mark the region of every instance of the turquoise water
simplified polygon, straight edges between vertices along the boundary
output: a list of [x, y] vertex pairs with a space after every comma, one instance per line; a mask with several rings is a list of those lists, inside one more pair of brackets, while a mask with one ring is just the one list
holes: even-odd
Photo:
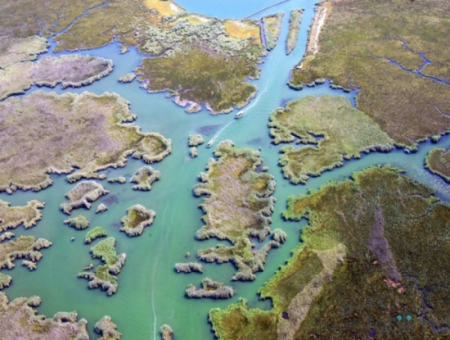
[[[298, 244], [301, 228], [305, 222], [295, 223], [282, 221], [280, 214], [285, 208], [286, 198], [292, 194], [304, 194], [331, 180], [345, 180], [353, 172], [378, 164], [388, 164], [405, 169], [408, 175], [435, 188], [440, 199], [450, 200], [450, 188], [444, 181], [423, 169], [423, 160], [428, 151], [436, 145], [426, 142], [421, 144], [417, 153], [408, 155], [401, 150], [386, 153], [371, 153], [358, 160], [346, 161], [344, 166], [310, 180], [304, 185], [294, 186], [284, 179], [277, 164], [280, 146], [271, 145], [267, 127], [269, 116], [273, 110], [288, 101], [308, 95], [325, 95], [344, 96], [354, 104], [355, 94], [332, 89], [326, 84], [294, 92], [286, 85], [291, 68], [300, 60], [305, 50], [308, 27], [314, 15], [314, 1], [290, 1], [261, 13], [256, 16], [282, 11], [286, 12], [281, 39], [276, 47], [264, 61], [260, 79], [252, 81], [259, 89], [258, 95], [248, 105], [245, 116], [238, 120], [233, 119], [234, 112], [228, 115], [212, 116], [205, 110], [195, 114], [187, 114], [163, 94], [149, 94], [139, 87], [139, 83], [119, 84], [117, 78], [137, 67], [142, 57], [134, 48], [121, 56], [119, 45], [111, 44], [99, 49], [80, 53], [106, 57], [114, 60], [115, 68], [111, 75], [87, 87], [75, 89], [41, 89], [58, 93], [90, 91], [99, 94], [106, 92], [117, 92], [131, 103], [131, 109], [138, 117], [136, 123], [145, 131], [156, 131], [173, 140], [173, 153], [160, 163], [151, 166], [161, 171], [161, 179], [154, 184], [150, 192], [133, 192], [131, 182], [121, 185], [100, 181], [111, 192], [94, 203], [91, 211], [79, 210], [73, 212], [72, 217], [81, 212], [91, 221], [91, 226], [102, 226], [117, 239], [117, 251], [127, 253], [127, 261], [119, 277], [119, 288], [117, 294], [109, 298], [103, 291], [87, 289], [87, 281], [76, 277], [83, 267], [92, 262], [88, 245], [83, 244], [85, 232], [76, 231], [62, 223], [68, 217], [59, 211], [59, 205], [73, 185], [66, 182], [65, 176], [52, 176], [54, 185], [38, 193], [17, 192], [12, 195], [0, 194], [0, 198], [21, 205], [32, 199], [38, 199], [46, 202], [42, 221], [31, 230], [17, 229], [16, 234], [31, 234], [51, 240], [54, 246], [42, 251], [44, 256], [35, 272], [31, 273], [17, 262], [17, 267], [8, 273], [13, 277], [13, 285], [5, 291], [11, 299], [20, 296], [40, 295], [43, 301], [39, 311], [49, 316], [59, 311], [75, 311], [88, 320], [91, 333], [96, 321], [106, 314], [110, 315], [117, 324], [125, 339], [157, 339], [160, 326], [166, 322], [172, 327], [178, 339], [213, 339], [207, 317], [208, 311], [215, 307], [224, 308], [242, 297], [249, 300], [249, 306], [270, 309], [270, 301], [259, 301], [257, 291], [289, 257], [292, 249]], [[209, 140], [214, 138], [216, 146], [221, 140], [230, 139], [238, 146], [260, 147], [264, 163], [275, 177], [277, 184], [275, 194], [276, 200], [272, 228], [281, 228], [287, 232], [288, 240], [283, 246], [270, 253], [263, 273], [258, 273], [254, 283], [229, 282], [235, 268], [230, 264], [204, 264], [205, 274], [175, 274], [174, 263], [186, 261], [184, 255], [188, 250], [195, 257], [196, 250], [216, 245], [216, 240], [199, 242], [194, 239], [195, 232], [202, 226], [202, 212], [198, 209], [201, 199], [193, 197], [192, 188], [198, 182], [197, 175], [204, 170], [214, 148], [198, 147], [199, 157], [193, 160], [188, 156], [187, 137], [194, 133], [201, 133]], [[241, 18], [276, 1], [257, 1], [233, 2], [221, 0], [206, 4], [199, 0], [183, 0], [178, 3], [192, 12], [230, 18]], [[119, 232], [120, 220], [128, 207], [138, 203], [156, 211], [155, 223], [138, 238], [130, 238]], [[184, 291], [189, 283], [198, 285], [204, 276], [221, 281], [235, 288], [236, 296], [224, 301], [185, 299]], [[304, 15], [297, 49], [289, 56], [284, 55], [290, 9], [306, 8]], [[131, 158], [125, 168], [104, 170], [108, 177], [125, 176], [128, 180], [143, 163]], [[110, 208], [105, 214], [95, 215], [95, 209], [100, 203], [104, 203]], [[437, 146], [450, 148], [450, 137], [443, 137]], [[35, 86], [26, 93], [40, 89]], [[75, 242], [70, 242], [71, 237], [75, 237]]]

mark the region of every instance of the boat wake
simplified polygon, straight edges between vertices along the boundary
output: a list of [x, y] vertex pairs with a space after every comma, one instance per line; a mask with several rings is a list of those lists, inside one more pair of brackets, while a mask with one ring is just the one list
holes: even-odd
[[234, 123], [234, 120], [232, 120], [216, 133], [210, 141], [208, 142], [207, 147], [211, 147], [216, 141], [217, 139], [224, 130], [232, 124]]

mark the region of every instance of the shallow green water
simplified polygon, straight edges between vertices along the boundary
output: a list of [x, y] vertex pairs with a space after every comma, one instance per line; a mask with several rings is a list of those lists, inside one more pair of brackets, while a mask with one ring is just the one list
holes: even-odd
[[[344, 180], [352, 173], [372, 165], [388, 163], [405, 169], [409, 175], [436, 188], [441, 199], [450, 200], [449, 186], [423, 169], [423, 160], [427, 152], [436, 145], [422, 143], [417, 154], [407, 155], [398, 149], [388, 154], [376, 153], [365, 155], [359, 160], [348, 161], [344, 166], [310, 180], [306, 185], [295, 186], [283, 179], [277, 163], [279, 146], [271, 146], [267, 128], [268, 118], [274, 109], [287, 101], [308, 95], [344, 95], [354, 103], [355, 93], [346, 94], [341, 91], [331, 90], [326, 84], [296, 92], [286, 86], [290, 70], [301, 58], [305, 50], [307, 30], [314, 14], [314, 1], [286, 2], [257, 16], [285, 10], [282, 36], [277, 47], [265, 60], [260, 79], [254, 82], [260, 89], [256, 98], [249, 104], [246, 115], [242, 119], [234, 120], [233, 114], [214, 117], [204, 110], [196, 114], [186, 114], [162, 94], [146, 94], [137, 83], [119, 84], [116, 78], [138, 66], [141, 56], [134, 50], [119, 56], [119, 46], [113, 45], [85, 53], [112, 58], [115, 63], [115, 70], [111, 75], [87, 87], [78, 89], [42, 89], [46, 91], [67, 92], [116, 92], [131, 102], [131, 110], [138, 115], [137, 123], [145, 131], [157, 131], [172, 139], [173, 153], [159, 164], [151, 165], [161, 171], [161, 180], [153, 184], [151, 192], [137, 192], [132, 190], [132, 184], [111, 184], [104, 180], [100, 183], [111, 192], [94, 203], [91, 211], [75, 210], [72, 217], [81, 212], [91, 221], [91, 228], [98, 225], [102, 226], [117, 239], [117, 251], [127, 253], [127, 261], [119, 277], [119, 288], [117, 294], [109, 298], [101, 290], [87, 290], [87, 281], [76, 277], [83, 267], [92, 262], [89, 252], [90, 246], [82, 244], [86, 231], [77, 231], [63, 224], [67, 216], [60, 212], [59, 205], [73, 185], [68, 184], [63, 176], [52, 176], [55, 185], [39, 193], [17, 192], [10, 196], [0, 193], [0, 198], [16, 204], [24, 204], [33, 198], [46, 201], [43, 220], [32, 230], [17, 229], [16, 234], [29, 234], [47, 238], [53, 242], [53, 246], [42, 252], [44, 256], [34, 273], [16, 263], [17, 268], [7, 273], [13, 277], [13, 285], [5, 291], [11, 299], [20, 296], [40, 295], [43, 301], [39, 311], [49, 316], [58, 311], [76, 310], [80, 316], [87, 319], [91, 332], [95, 322], [108, 313], [117, 324], [125, 339], [157, 339], [160, 326], [166, 322], [172, 327], [178, 339], [213, 339], [207, 317], [209, 309], [216, 307], [223, 308], [242, 297], [249, 300], [249, 307], [271, 308], [270, 301], [259, 301], [257, 291], [289, 257], [291, 251], [298, 243], [302, 223], [285, 222], [279, 217], [285, 206], [286, 198], [292, 194], [304, 194], [330, 180]], [[197, 207], [201, 200], [193, 196], [192, 189], [197, 182], [197, 175], [204, 170], [214, 148], [199, 147], [199, 158], [191, 159], [188, 154], [187, 139], [191, 133], [202, 133], [208, 140], [215, 137], [215, 147], [220, 140], [231, 139], [239, 146], [261, 147], [264, 163], [275, 177], [277, 184], [275, 195], [277, 199], [271, 228], [281, 228], [287, 232], [289, 241], [269, 254], [265, 271], [257, 274], [257, 280], [251, 283], [229, 282], [235, 268], [230, 264], [204, 264], [205, 274], [175, 274], [174, 263], [186, 261], [184, 255], [188, 251], [195, 257], [196, 250], [218, 244], [216, 240], [199, 242], [194, 239], [195, 232], [202, 226], [202, 213]], [[202, 278], [207, 276], [235, 287], [236, 294], [234, 298], [224, 301], [186, 299], [183, 293], [189, 283], [199, 284]], [[155, 223], [138, 238], [129, 238], [119, 231], [121, 218], [128, 207], [138, 203], [156, 211]], [[306, 7], [297, 49], [288, 57], [283, 53], [290, 8]], [[143, 163], [130, 159], [126, 168], [105, 170], [108, 177], [125, 176], [128, 180]], [[229, 16], [241, 18], [273, 1], [250, 1], [246, 8], [230, 9]], [[110, 208], [105, 214], [95, 215], [95, 207], [103, 202]], [[438, 144], [442, 147], [450, 147], [450, 137], [444, 137]], [[183, 0], [180, 4], [190, 10], [189, 0]], [[193, 9], [203, 8], [194, 0]], [[204, 14], [210, 14], [211, 8], [205, 8]], [[70, 237], [75, 237], [76, 242], [70, 242]], [[38, 89], [34, 86], [28, 93]]]

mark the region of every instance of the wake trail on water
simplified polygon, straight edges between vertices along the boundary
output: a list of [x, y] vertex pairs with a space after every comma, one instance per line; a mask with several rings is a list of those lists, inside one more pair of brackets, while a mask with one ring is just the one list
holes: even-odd
[[[153, 340], [157, 340], [156, 336], [157, 318], [155, 302], [154, 295], [155, 297], [155, 282], [153, 282], [149, 297], [151, 301], [152, 310], [154, 322], [153, 323]], [[169, 203], [167, 203], [163, 213], [162, 224], [163, 226], [165, 221], [166, 217], [167, 210], [169, 206]], [[155, 263], [152, 274], [152, 279], [156, 277], [155, 272], [157, 271], [158, 263]]]
[[216, 141], [217, 139], [224, 130], [232, 124], [234, 123], [234, 120], [232, 120], [216, 133], [213, 137], [208, 143], [209, 145], [213, 145]]
[[[263, 91], [259, 92], [254, 101], [252, 101], [248, 107], [244, 107], [243, 110], [248, 111], [258, 104], [259, 100], [262, 98], [263, 94], [265, 94], [270, 86], [273, 80], [273, 72], [272, 75], [268, 81], [267, 81], [266, 85], [263, 90]], [[234, 123], [236, 122], [236, 120], [233, 116], [233, 120], [232, 120], [226, 124], [223, 128], [218, 131], [208, 143], [208, 144], [213, 145], [216, 141], [219, 136], [229, 127]], [[241, 119], [245, 119], [245, 117], [250, 113], [246, 113]], [[278, 60], [280, 58], [277, 58], [277, 62]]]

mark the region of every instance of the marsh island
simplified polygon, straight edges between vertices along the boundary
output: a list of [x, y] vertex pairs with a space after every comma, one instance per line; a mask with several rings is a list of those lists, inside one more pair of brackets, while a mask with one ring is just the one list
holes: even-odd
[[91, 252], [93, 258], [99, 258], [104, 264], [96, 267], [94, 272], [88, 271], [82, 272], [78, 274], [78, 277], [87, 279], [89, 282], [88, 287], [91, 289], [101, 288], [102, 290], [106, 291], [109, 296], [115, 294], [118, 288], [118, 283], [117, 276], [125, 263], [126, 257], [126, 253], [118, 254], [115, 247], [116, 241], [114, 237], [110, 237], [99, 242], [91, 248], [90, 252]]
[[252, 280], [256, 278], [254, 273], [263, 270], [266, 257], [271, 249], [279, 246], [279, 242], [271, 241], [259, 249], [251, 242], [250, 237], [257, 237], [262, 242], [270, 232], [271, 215], [273, 211], [274, 200], [272, 196], [275, 186], [273, 176], [266, 172], [257, 172], [258, 167], [263, 163], [259, 153], [253, 149], [235, 147], [231, 141], [224, 141], [218, 145], [214, 153], [218, 160], [210, 159], [207, 168], [208, 172], [200, 174], [200, 179], [203, 183], [197, 185], [194, 189], [195, 196], [207, 196], [200, 205], [205, 214], [203, 220], [205, 224], [196, 234], [196, 239], [203, 240], [213, 237], [232, 242], [231, 246], [220, 244], [214, 248], [198, 250], [197, 257], [204, 261], [221, 263], [226, 262], [232, 262], [238, 269], [232, 280]]
[[[362, 338], [375, 331], [378, 322], [408, 315], [417, 327], [407, 328], [408, 337], [415, 338], [422, 334], [432, 338], [438, 323], [442, 326], [449, 309], [447, 301], [449, 276], [440, 274], [447, 269], [447, 248], [445, 239], [450, 227], [450, 207], [433, 196], [433, 191], [403, 175], [400, 170], [388, 166], [370, 168], [352, 175], [352, 179], [341, 182], [331, 182], [304, 196], [291, 196], [288, 201], [288, 208], [283, 214], [286, 219], [295, 220], [307, 218], [310, 224], [302, 230], [302, 243], [297, 246], [291, 258], [260, 291], [261, 298], [272, 298], [273, 310], [247, 309], [245, 301], [232, 305], [225, 310], [213, 309], [210, 314], [217, 336], [221, 339], [259, 339], [263, 338], [304, 339], [313, 333], [316, 338], [331, 338], [336, 334], [343, 338], [354, 336]], [[395, 337], [398, 331], [397, 326], [386, 330], [389, 337]]]

